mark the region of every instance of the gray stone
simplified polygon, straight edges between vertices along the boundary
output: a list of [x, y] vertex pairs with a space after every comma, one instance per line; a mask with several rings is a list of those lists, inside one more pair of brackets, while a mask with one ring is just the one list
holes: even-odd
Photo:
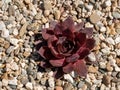
[[6, 53], [10, 54], [13, 50], [14, 52], [14, 46], [10, 46], [7, 50]]
[[78, 84], [78, 88], [82, 88], [85, 83], [86, 82], [80, 81]]
[[112, 14], [114, 18], [119, 19], [120, 17], [120, 13], [115, 11], [112, 13]]

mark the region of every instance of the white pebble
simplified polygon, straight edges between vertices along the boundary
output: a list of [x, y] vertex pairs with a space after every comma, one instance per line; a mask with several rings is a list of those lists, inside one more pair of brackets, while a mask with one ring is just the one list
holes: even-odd
[[100, 67], [100, 68], [105, 69], [106, 67], [106, 63], [105, 62], [101, 62], [99, 63]]
[[107, 0], [106, 2], [105, 0], [105, 5], [108, 7], [112, 5], [111, 0]]
[[28, 90], [33, 90], [33, 87], [32, 83], [29, 82], [25, 85]]
[[17, 85], [17, 80], [15, 76], [12, 80], [8, 80], [8, 84], [15, 85]]
[[16, 62], [12, 62], [14, 63], [11, 63], [11, 69], [14, 70], [18, 70], [19, 68]]
[[36, 86], [35, 85], [34, 90], [45, 90], [40, 86]]
[[39, 81], [42, 77], [44, 75], [40, 72], [38, 72], [37, 74], [37, 78]]
[[0, 30], [2, 30], [6, 29], [6, 27], [3, 21], [0, 21]]
[[91, 62], [92, 61], [96, 61], [96, 57], [95, 57], [94, 53], [90, 53], [88, 56]]
[[120, 68], [115, 64], [114, 68], [115, 66], [115, 71], [118, 72], [120, 72]]
[[5, 38], [9, 37], [9, 31], [6, 29], [4, 29], [1, 34], [1, 36]]
[[120, 55], [120, 49], [115, 49], [115, 53], [116, 52], [119, 57]]
[[71, 83], [74, 83], [74, 81], [72, 77], [68, 74], [65, 74], [64, 77], [64, 79]]
[[51, 76], [48, 80], [49, 85], [50, 87], [54, 87], [55, 85], [54, 78], [52, 77]]
[[120, 43], [120, 36], [118, 36], [117, 38], [116, 36], [115, 42], [116, 44]]
[[103, 54], [108, 55], [110, 54], [110, 48], [108, 47], [106, 47], [100, 51], [104, 52], [103, 53]]
[[108, 38], [106, 38], [106, 42], [110, 44], [115, 45], [115, 44], [114, 40], [110, 37]]
[[53, 71], [51, 71], [47, 74], [50, 76], [53, 76]]
[[18, 45], [19, 40], [15, 38], [10, 38], [10, 40], [9, 40], [11, 44], [16, 45], [14, 46]]
[[90, 12], [93, 8], [93, 5], [86, 5], [86, 7]]
[[15, 35], [18, 35], [18, 30], [15, 28], [13, 31], [14, 36]]
[[106, 28], [102, 26], [100, 29], [101, 32], [105, 32], [106, 30]]

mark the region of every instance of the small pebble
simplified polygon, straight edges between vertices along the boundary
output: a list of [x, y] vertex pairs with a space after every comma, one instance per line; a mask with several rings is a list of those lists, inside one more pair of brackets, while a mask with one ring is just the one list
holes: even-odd
[[97, 13], [93, 13], [90, 17], [90, 21], [95, 24], [96, 23], [100, 21], [100, 17]]
[[111, 0], [106, 0], [105, 2], [105, 6], [108, 7], [110, 7], [112, 5]]
[[36, 86], [35, 85], [34, 90], [45, 90], [41, 87], [43, 86], [38, 86], [40, 85]]
[[115, 42], [116, 44], [120, 43], [120, 36], [119, 36], [115, 38]]
[[104, 75], [102, 79], [104, 85], [105, 84], [107, 86], [110, 84], [111, 80], [111, 76], [107, 75]]
[[2, 79], [2, 84], [3, 86], [7, 86], [8, 84], [8, 80], [4, 79]]
[[62, 90], [64, 89], [60, 86], [56, 86], [55, 89], [56, 90]]
[[112, 13], [112, 14], [114, 18], [119, 19], [120, 17], [120, 13], [115, 11], [115, 12]]
[[96, 58], [94, 53], [90, 53], [88, 56], [91, 62], [92, 61], [96, 61]]
[[33, 90], [33, 86], [31, 82], [29, 82], [25, 85], [28, 90]]
[[65, 74], [64, 77], [64, 79], [71, 83], [74, 83], [74, 81], [72, 77], [68, 74]]
[[12, 78], [14, 79], [8, 80], [8, 84], [11, 85], [18, 85], [17, 81], [18, 81], [16, 77]]
[[61, 14], [59, 10], [55, 10], [54, 15], [55, 15], [55, 19], [58, 20], [59, 20]]
[[55, 78], [50, 77], [48, 80], [49, 85], [50, 87], [54, 87], [55, 86], [54, 79]]

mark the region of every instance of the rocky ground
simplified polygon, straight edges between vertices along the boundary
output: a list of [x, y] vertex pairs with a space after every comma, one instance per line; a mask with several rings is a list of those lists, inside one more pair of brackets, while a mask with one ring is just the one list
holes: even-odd
[[[120, 90], [120, 0], [0, 0], [0, 90], [55, 90], [53, 89], [60, 90]], [[76, 24], [82, 21], [86, 22], [85, 23], [85, 27], [94, 27], [94, 37], [96, 41], [96, 45], [93, 52], [89, 56], [92, 61], [96, 61], [99, 63], [95, 65], [90, 65], [88, 68], [88, 72], [87, 78], [82, 78], [78, 77], [76, 79], [73, 71], [71, 74], [66, 74], [62, 80], [55, 80], [52, 76], [53, 73], [50, 69], [45, 72], [37, 66], [38, 62], [37, 60], [38, 56], [35, 52], [34, 45], [34, 39], [33, 35], [38, 32], [42, 29], [40, 28], [49, 27], [49, 22], [53, 20], [64, 20], [67, 16], [72, 16]]]

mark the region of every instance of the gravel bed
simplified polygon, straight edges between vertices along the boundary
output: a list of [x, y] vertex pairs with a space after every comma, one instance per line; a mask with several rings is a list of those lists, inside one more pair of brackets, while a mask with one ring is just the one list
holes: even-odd
[[[120, 90], [120, 0], [0, 0], [0, 90]], [[88, 74], [86, 78], [76, 77], [76, 74], [73, 72], [69, 74], [64, 75], [63, 79], [55, 79], [53, 76], [52, 78], [53, 72], [49, 69], [45, 71], [41, 68], [37, 66], [38, 62], [39, 56], [36, 52], [34, 46], [34, 34], [38, 33], [41, 29], [45, 27], [49, 27], [49, 22], [53, 20], [65, 20], [70, 15], [76, 23], [83, 21], [85, 22], [85, 27], [94, 27], [94, 37], [96, 41], [96, 45], [93, 51], [89, 56], [90, 60], [97, 63], [88, 66]]]

